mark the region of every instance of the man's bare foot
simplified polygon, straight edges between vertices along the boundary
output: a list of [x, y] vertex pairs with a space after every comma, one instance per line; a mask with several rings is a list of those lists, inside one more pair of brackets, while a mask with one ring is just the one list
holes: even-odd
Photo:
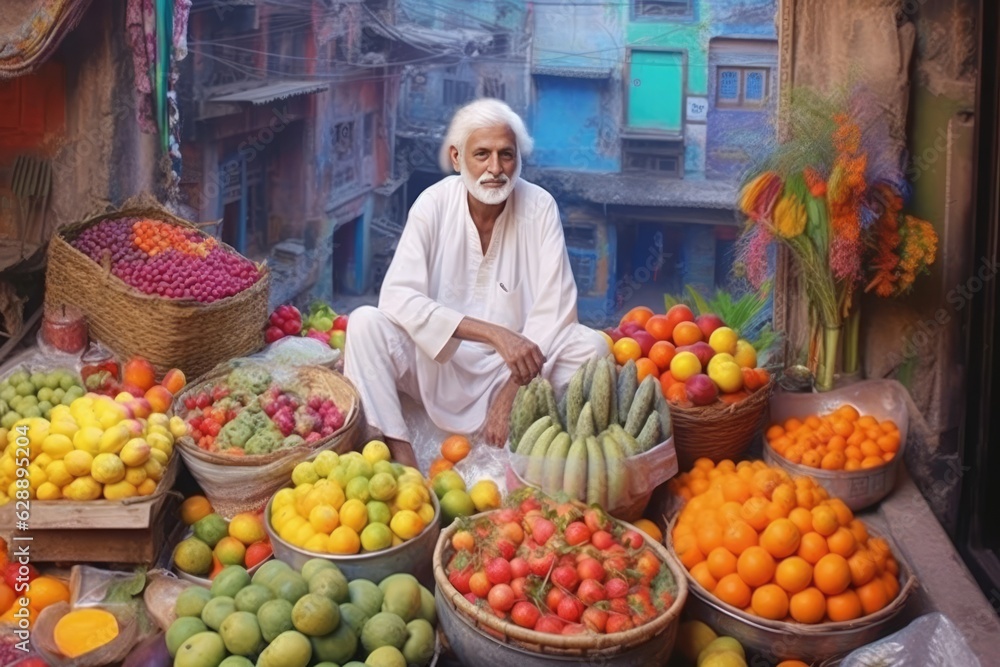
[[392, 460], [401, 464], [418, 468], [418, 464], [411, 444], [405, 441], [396, 439], [386, 438], [385, 442], [390, 450]]

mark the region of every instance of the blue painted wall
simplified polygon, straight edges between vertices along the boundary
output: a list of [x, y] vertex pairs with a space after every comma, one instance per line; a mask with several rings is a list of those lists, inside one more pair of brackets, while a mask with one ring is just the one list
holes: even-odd
[[617, 171], [621, 165], [618, 153], [604, 150], [599, 145], [602, 133], [606, 134], [611, 124], [604, 114], [601, 102], [608, 94], [609, 81], [605, 79], [587, 79], [545, 75], [534, 77], [535, 97], [532, 107], [531, 130], [535, 139], [535, 150], [531, 163], [547, 167], [586, 171]]

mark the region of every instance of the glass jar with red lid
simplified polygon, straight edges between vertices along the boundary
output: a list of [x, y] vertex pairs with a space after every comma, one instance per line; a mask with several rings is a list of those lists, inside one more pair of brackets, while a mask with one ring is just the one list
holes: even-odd
[[87, 391], [112, 396], [117, 395], [120, 379], [120, 367], [115, 355], [99, 344], [93, 343], [82, 358], [81, 378]]

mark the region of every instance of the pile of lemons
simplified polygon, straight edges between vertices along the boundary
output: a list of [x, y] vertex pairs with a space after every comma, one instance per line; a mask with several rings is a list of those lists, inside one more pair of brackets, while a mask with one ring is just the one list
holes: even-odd
[[417, 469], [392, 462], [388, 447], [381, 441], [373, 440], [365, 445], [362, 452], [350, 452], [340, 455], [330, 451], [320, 452], [313, 461], [299, 463], [292, 472], [293, 487], [278, 491], [272, 501], [269, 520], [274, 530], [284, 541], [313, 553], [346, 555], [383, 550], [415, 538], [436, 518], [426, 480]]

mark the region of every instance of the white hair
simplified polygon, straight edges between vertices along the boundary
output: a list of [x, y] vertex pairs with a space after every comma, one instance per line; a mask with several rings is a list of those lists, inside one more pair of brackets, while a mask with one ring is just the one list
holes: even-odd
[[453, 145], [461, 154], [470, 135], [477, 130], [499, 126], [509, 127], [515, 136], [518, 165], [522, 166], [522, 160], [531, 154], [533, 142], [521, 117], [502, 101], [490, 98], [483, 98], [474, 101], [460, 108], [453, 117], [440, 150], [439, 157], [439, 165], [444, 173], [454, 172], [450, 151]]

